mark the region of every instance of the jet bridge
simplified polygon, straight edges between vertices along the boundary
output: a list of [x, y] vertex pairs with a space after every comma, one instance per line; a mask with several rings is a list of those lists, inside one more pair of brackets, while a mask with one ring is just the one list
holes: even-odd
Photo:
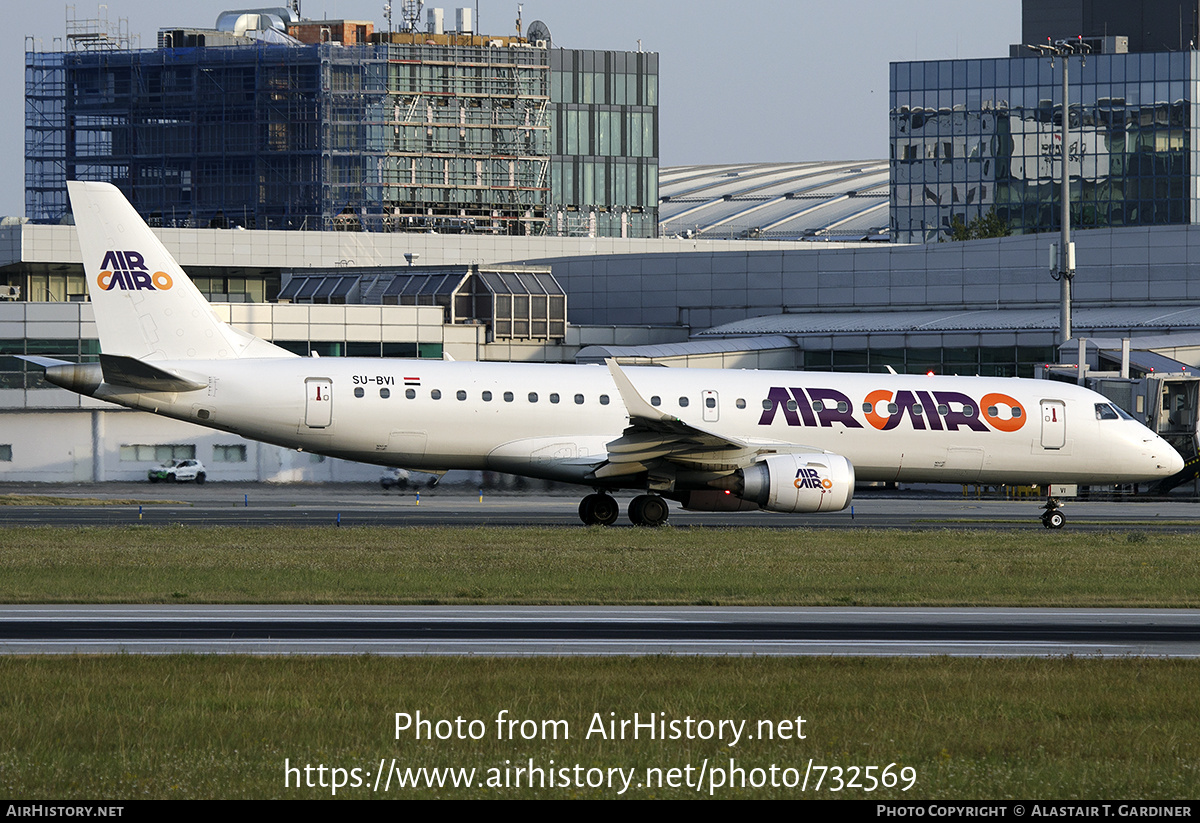
[[[1200, 495], [1200, 369], [1153, 351], [1131, 351], [1127, 345], [1119, 349], [1106, 346], [1107, 341], [1084, 340], [1081, 347], [1082, 373], [1079, 364], [1045, 365], [1039, 376], [1054, 380], [1081, 383], [1112, 401], [1166, 440], [1184, 457], [1185, 465], [1180, 472], [1157, 483], [1153, 488], [1154, 493], [1164, 494], [1184, 483], [1195, 481]], [[1062, 350], [1066, 355], [1076, 348], [1075, 341]]]

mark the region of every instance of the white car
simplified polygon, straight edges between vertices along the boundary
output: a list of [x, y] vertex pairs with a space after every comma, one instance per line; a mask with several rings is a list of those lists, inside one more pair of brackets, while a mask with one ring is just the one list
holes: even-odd
[[204, 467], [200, 461], [193, 459], [169, 460], [161, 466], [151, 469], [148, 473], [149, 482], [155, 483], [160, 481], [169, 482], [180, 482], [193, 481], [199, 484], [203, 484], [207, 478]]

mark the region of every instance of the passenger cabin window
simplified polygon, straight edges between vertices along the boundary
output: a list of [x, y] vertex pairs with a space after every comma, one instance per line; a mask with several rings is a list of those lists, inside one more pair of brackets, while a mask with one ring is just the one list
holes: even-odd
[[386, 399], [390, 397], [390, 390], [386, 387], [379, 390], [380, 397]]
[[681, 396], [678, 401], [680, 407], [687, 407], [689, 403], [689, 399], [685, 396]]
[[456, 392], [456, 396], [459, 401], [465, 401], [467, 398], [467, 392], [464, 390], [459, 390]]
[[405, 397], [410, 400], [415, 399], [416, 395], [415, 390], [410, 388], [405, 391]]
[[656, 407], [661, 405], [661, 396], [655, 395], [650, 398], [651, 405]]
[[528, 395], [528, 399], [530, 403], [538, 403], [538, 394], [535, 392], [530, 392]]
[[747, 405], [746, 400], [742, 398], [738, 398], [735, 403], [737, 409], [745, 409]]
[[482, 400], [485, 402], [490, 402], [492, 399], [492, 392], [488, 391], [484, 391], [482, 394]]
[[576, 394], [574, 397], [574, 402], [578, 405], [582, 405], [584, 402], [584, 395], [580, 394]]
[[609, 400], [609, 396], [603, 394], [599, 396], [599, 401], [601, 405], [608, 405], [610, 401]]
[[514, 398], [514, 394], [510, 391], [508, 391], [503, 393], [503, 398], [505, 402], [513, 402]]
[[716, 402], [715, 398], [709, 397], [705, 399], [705, 403], [706, 407], [711, 409], [716, 407]]
[[549, 395], [549, 399], [552, 404], [558, 404], [560, 401], [560, 397], [558, 393], [553, 393]]
[[441, 392], [437, 389], [432, 389], [430, 395], [432, 400], [441, 400]]
[[822, 400], [817, 400], [812, 402], [812, 409], [817, 412], [821, 412], [824, 411], [824, 404]]
[[364, 397], [365, 393], [363, 387], [356, 387], [354, 390], [354, 395], [356, 398], [360, 398]]

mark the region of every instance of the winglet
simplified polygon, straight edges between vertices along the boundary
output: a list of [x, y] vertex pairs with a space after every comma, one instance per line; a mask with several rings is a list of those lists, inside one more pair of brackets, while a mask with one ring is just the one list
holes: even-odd
[[631, 419], [636, 418], [641, 418], [654, 421], [675, 422], [679, 418], [667, 414], [655, 408], [643, 398], [613, 358], [607, 358], [605, 362], [612, 376]]

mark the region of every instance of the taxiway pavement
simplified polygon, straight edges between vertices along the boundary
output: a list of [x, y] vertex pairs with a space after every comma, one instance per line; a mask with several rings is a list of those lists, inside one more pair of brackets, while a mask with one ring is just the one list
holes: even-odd
[[1146, 656], [1191, 658], [1200, 656], [1200, 610], [972, 608], [574, 607], [206, 606], [63, 606], [20, 605], [0, 607], [0, 654], [124, 653], [462, 655], [791, 655], [1040, 657], [1073, 656], [1100, 657]]

